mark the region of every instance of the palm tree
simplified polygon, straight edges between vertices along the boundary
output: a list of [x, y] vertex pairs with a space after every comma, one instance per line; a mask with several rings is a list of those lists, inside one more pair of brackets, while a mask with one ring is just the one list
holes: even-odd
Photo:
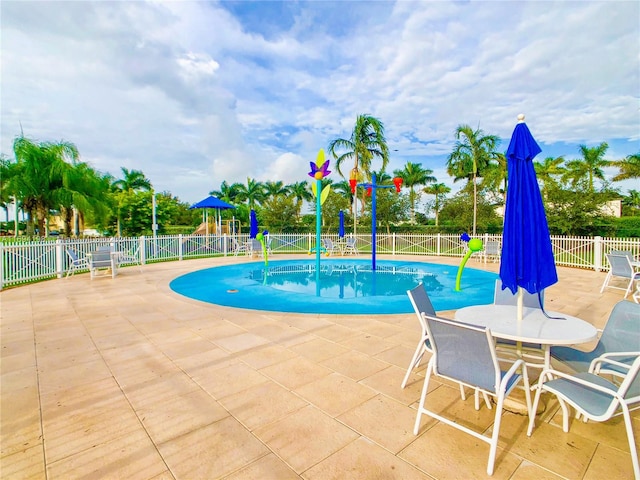
[[438, 227], [438, 217], [440, 209], [440, 203], [443, 198], [451, 191], [451, 188], [447, 186], [443, 183], [435, 183], [431, 185], [424, 188], [422, 192], [435, 196], [435, 203], [434, 207], [435, 215], [435, 226]]
[[248, 177], [246, 185], [240, 184], [233, 184], [237, 186], [237, 200], [244, 202], [246, 201], [250, 209], [254, 209], [256, 205], [261, 204], [266, 199], [265, 188], [264, 184]]
[[488, 165], [485, 170], [483, 179], [480, 183], [481, 189], [486, 189], [500, 197], [503, 203], [506, 201], [506, 194], [508, 179], [508, 173], [506, 155], [503, 153], [496, 153], [495, 158], [495, 162]]
[[267, 181], [264, 185], [264, 192], [268, 198], [272, 198], [280, 195], [284, 196], [289, 194], [289, 187], [284, 185], [283, 181]]
[[402, 179], [404, 184], [410, 189], [409, 196], [409, 200], [411, 208], [411, 223], [415, 223], [415, 204], [420, 197], [420, 192], [415, 191], [414, 187], [420, 185], [425, 185], [428, 183], [436, 182], [437, 180], [433, 175], [432, 177], [433, 171], [429, 169], [424, 169], [421, 164], [417, 163], [407, 162], [402, 170], [394, 170], [394, 174]]
[[149, 179], [145, 177], [144, 172], [137, 170], [129, 170], [124, 167], [121, 167], [123, 178], [114, 181], [112, 185], [117, 189], [123, 191], [135, 192], [138, 191], [149, 191], [152, 189], [152, 185]]
[[640, 152], [628, 155], [624, 160], [616, 161], [611, 162], [611, 164], [619, 168], [618, 174], [611, 179], [614, 181], [620, 181], [629, 179], [640, 178]]
[[628, 191], [628, 195], [622, 199], [622, 203], [635, 211], [640, 210], [640, 191], [633, 189]]
[[354, 200], [354, 196], [351, 191], [351, 188], [349, 184], [346, 180], [341, 180], [332, 184], [332, 191], [336, 193], [341, 194], [347, 199], [350, 206]]
[[5, 220], [8, 226], [9, 218], [9, 206], [15, 199], [13, 186], [12, 182], [13, 172], [16, 171], [16, 164], [12, 162], [9, 158], [3, 154], [0, 154], [0, 205], [5, 211]]
[[[109, 210], [107, 198], [107, 193], [110, 185], [108, 177], [102, 176], [85, 162], [80, 162], [74, 166], [69, 165], [63, 173], [61, 186], [52, 192], [53, 197], [60, 208], [64, 224], [64, 230], [67, 236], [70, 236], [72, 231], [78, 231], [86, 213], [90, 212], [97, 218], [106, 216]], [[71, 224], [75, 212], [78, 223], [74, 230]]]
[[45, 221], [51, 209], [56, 207], [52, 193], [61, 186], [63, 173], [68, 166], [68, 162], [75, 166], [80, 155], [74, 143], [63, 141], [57, 143], [47, 142], [38, 143], [21, 136], [15, 139], [13, 146], [16, 160], [15, 175], [13, 183], [13, 187], [28, 213], [28, 221], [27, 232], [30, 236], [33, 232], [33, 224], [34, 218], [37, 225], [39, 234], [43, 235]]
[[586, 177], [588, 188], [590, 192], [594, 192], [594, 177], [601, 180], [605, 179], [603, 168], [609, 166], [611, 162], [603, 158], [608, 148], [607, 142], [603, 142], [599, 145], [591, 148], [581, 144], [579, 148], [582, 154], [583, 158], [579, 160], [573, 160], [566, 163], [567, 170], [562, 178], [570, 180], [573, 187]]
[[565, 161], [564, 156], [558, 157], [546, 157], [542, 162], [534, 161], [533, 163], [538, 181], [542, 182], [543, 195], [548, 187], [557, 184], [557, 178], [559, 178], [566, 173], [566, 168], [562, 165]]
[[238, 195], [238, 186], [241, 184], [235, 183], [230, 186], [226, 180], [221, 183], [219, 191], [213, 190], [208, 193], [228, 203], [232, 203], [236, 202], [236, 198]]
[[116, 215], [117, 223], [117, 235], [121, 237], [121, 212], [125, 194], [132, 194], [139, 191], [150, 191], [152, 187], [150, 180], [144, 175], [142, 171], [136, 170], [129, 170], [125, 167], [121, 167], [121, 170], [123, 177], [112, 182], [111, 187], [117, 197]]
[[[371, 179], [372, 160], [376, 158], [382, 160], [381, 170], [385, 169], [389, 161], [389, 154], [384, 133], [384, 125], [380, 120], [367, 114], [358, 116], [350, 138], [346, 139], [339, 138], [330, 142], [328, 150], [336, 161], [336, 168], [341, 177], [346, 178], [342, 172], [342, 168], [345, 161], [353, 160], [353, 167], [348, 177], [359, 181]], [[356, 202], [354, 202], [354, 234], [357, 221], [356, 208]], [[362, 212], [364, 212], [364, 192], [362, 202]]]
[[306, 181], [299, 181], [301, 182], [296, 182], [287, 186], [289, 190], [289, 194], [296, 200], [297, 218], [299, 219], [300, 217], [302, 205], [304, 201], [311, 202], [314, 198], [308, 182]]
[[500, 142], [499, 136], [491, 135], [485, 135], [483, 131], [479, 128], [474, 130], [468, 125], [459, 125], [455, 131], [456, 143], [453, 151], [449, 156], [447, 160], [447, 170], [448, 174], [454, 177], [454, 182], [465, 179], [473, 185], [473, 233], [474, 237], [476, 233], [477, 213], [477, 177], [483, 177], [487, 168], [496, 157], [496, 149]]

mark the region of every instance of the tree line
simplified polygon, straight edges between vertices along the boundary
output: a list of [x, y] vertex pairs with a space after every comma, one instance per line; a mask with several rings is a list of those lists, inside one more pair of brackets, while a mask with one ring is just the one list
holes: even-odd
[[[27, 216], [26, 235], [43, 235], [47, 232], [47, 219], [58, 214], [64, 223], [63, 233], [68, 236], [79, 236], [87, 225], [109, 235], [134, 236], [151, 233], [151, 197], [156, 194], [158, 233], [176, 233], [171, 225], [186, 226], [187, 231], [200, 222], [200, 213], [167, 192], [154, 193], [152, 184], [142, 171], [121, 168], [121, 178], [99, 172], [81, 159], [77, 149], [72, 142], [37, 142], [21, 135], [15, 139], [13, 146], [14, 159], [2, 154], [0, 161], [0, 202], [8, 221], [9, 207], [15, 200]], [[465, 182], [460, 191], [449, 197], [450, 189], [420, 163], [407, 162], [403, 167], [392, 172], [393, 176], [402, 178], [405, 187], [399, 195], [392, 189], [380, 189], [377, 193], [376, 215], [381, 227], [391, 230], [430, 231], [484, 233], [498, 233], [502, 227], [500, 208], [504, 206], [508, 186], [506, 154], [499, 150], [501, 138], [468, 125], [459, 125], [454, 133], [455, 141], [453, 149], [446, 159], [447, 174], [456, 182]], [[618, 160], [605, 160], [608, 145], [604, 142], [595, 147], [579, 146], [581, 158], [573, 160], [549, 157], [534, 162], [552, 234], [582, 235], [599, 234], [598, 226], [612, 221], [604, 207], [610, 199], [623, 199], [623, 216], [633, 217], [636, 233], [640, 231], [640, 191], [633, 189], [623, 196], [611, 183], [640, 177], [640, 152]], [[391, 185], [394, 179], [387, 171], [390, 154], [382, 121], [370, 115], [359, 115], [349, 137], [333, 139], [327, 147], [340, 179], [324, 178], [334, 192], [323, 205], [323, 226], [327, 231], [337, 227], [339, 210], [344, 210], [347, 224], [365, 231], [371, 222], [371, 205], [366, 188], [357, 188], [353, 194], [351, 185], [370, 181], [375, 173], [378, 185]], [[223, 216], [231, 216], [248, 226], [250, 209], [256, 211], [262, 227], [279, 232], [311, 231], [315, 223], [315, 214], [303, 214], [303, 206], [313, 201], [311, 182], [303, 181], [287, 184], [280, 181], [258, 181], [248, 177], [246, 183], [221, 182], [220, 188], [209, 193], [236, 206], [236, 210], [223, 212]], [[608, 167], [618, 168], [610, 183], [605, 178], [604, 169]], [[424, 194], [428, 200], [421, 203]]]

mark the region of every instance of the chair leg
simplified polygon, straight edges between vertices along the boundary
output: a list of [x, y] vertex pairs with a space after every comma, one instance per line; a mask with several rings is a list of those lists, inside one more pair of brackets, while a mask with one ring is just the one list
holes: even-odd
[[421, 360], [421, 359], [425, 352], [424, 341], [420, 341], [422, 342], [418, 345], [410, 363], [402, 383], [400, 387], [404, 389], [407, 383], [410, 376], [412, 370], [418, 366]]
[[429, 381], [432, 374], [433, 368], [433, 356], [429, 361], [424, 382], [419, 405], [413, 432], [416, 436], [419, 432], [421, 418], [424, 407], [425, 402], [428, 389]]
[[609, 281], [611, 277], [611, 272], [609, 271], [606, 276], [600, 291], [600, 293], [602, 293], [608, 284]]
[[623, 404], [622, 406], [622, 411], [625, 423], [626, 431], [629, 443], [630, 450], [632, 462], [634, 473], [635, 479], [640, 479], [640, 464], [638, 456], [638, 451], [636, 447], [631, 418], [629, 410], [627, 406]]
[[504, 400], [504, 394], [500, 394], [502, 395], [498, 395], [495, 415], [494, 420], [493, 431], [490, 444], [490, 450], [488, 462], [487, 467], [487, 474], [492, 475], [494, 470], [495, 460], [497, 449], [502, 412]]

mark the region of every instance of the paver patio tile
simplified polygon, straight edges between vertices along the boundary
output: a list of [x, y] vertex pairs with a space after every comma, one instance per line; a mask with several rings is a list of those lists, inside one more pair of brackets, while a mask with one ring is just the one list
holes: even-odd
[[396, 456], [367, 439], [360, 437], [324, 460], [304, 472], [303, 477], [310, 480], [360, 480], [365, 478], [378, 479], [427, 480], [432, 478]]
[[331, 416], [335, 417], [348, 410], [367, 401], [378, 394], [373, 390], [346, 376], [337, 373], [333, 373], [319, 379], [297, 388], [296, 393]]
[[273, 423], [254, 431], [255, 435], [298, 473], [300, 474], [323, 459], [336, 452], [357, 438], [358, 434], [322, 412], [314, 406], [307, 406]]

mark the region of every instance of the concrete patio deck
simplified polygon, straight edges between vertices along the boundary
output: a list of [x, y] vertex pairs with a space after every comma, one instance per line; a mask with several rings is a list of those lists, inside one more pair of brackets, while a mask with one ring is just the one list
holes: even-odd
[[[425, 367], [414, 373], [406, 389], [399, 388], [418, 338], [419, 327], [413, 314], [375, 316], [305, 315], [233, 309], [190, 300], [173, 293], [167, 283], [178, 275], [206, 267], [248, 260], [235, 257], [155, 264], [119, 270], [119, 276], [91, 279], [88, 273], [1, 291], [1, 479], [278, 479], [484, 479], [489, 446], [444, 424], [423, 418], [419, 436], [412, 433]], [[631, 479], [633, 474], [624, 425], [620, 417], [604, 424], [572, 422], [570, 434], [563, 433], [557, 403], [552, 399], [539, 417], [532, 437], [526, 437], [527, 417], [505, 412], [493, 479]], [[622, 293], [614, 290], [598, 293], [605, 274], [575, 269], [559, 268], [560, 282], [546, 291], [546, 306], [579, 317], [601, 328]], [[435, 382], [428, 402], [478, 429], [490, 429], [494, 414], [485, 407], [475, 412], [470, 396], [463, 403], [456, 388]], [[420, 258], [425, 261], [458, 264], [460, 259]], [[640, 432], [640, 412], [635, 411], [634, 426], [638, 443]], [[483, 263], [471, 261], [466, 268], [486, 268]], [[489, 263], [486, 269], [496, 271], [499, 265]]]

